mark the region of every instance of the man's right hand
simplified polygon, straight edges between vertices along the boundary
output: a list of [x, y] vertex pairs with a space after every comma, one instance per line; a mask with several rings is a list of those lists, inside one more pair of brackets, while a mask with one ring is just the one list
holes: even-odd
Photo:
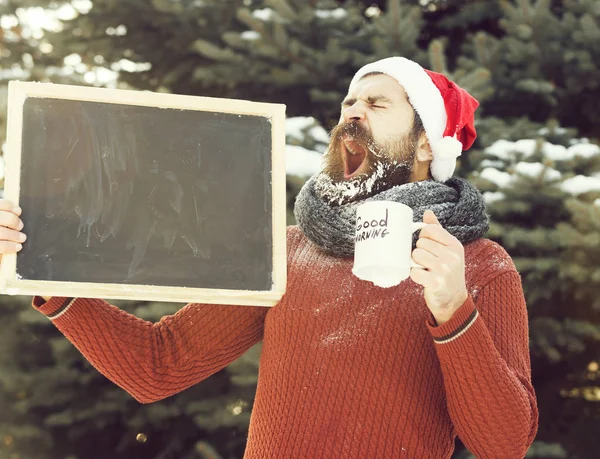
[[[10, 254], [19, 252], [22, 248], [22, 243], [26, 242], [26, 235], [21, 232], [24, 225], [20, 217], [22, 211], [20, 207], [14, 205], [11, 201], [4, 199], [0, 199], [0, 264], [4, 254]], [[47, 302], [51, 297], [44, 297]]]
[[19, 217], [21, 215], [21, 211], [20, 207], [14, 205], [10, 200], [0, 199], [0, 262], [3, 255], [8, 254], [16, 253], [22, 249], [22, 243], [24, 243], [26, 239], [26, 235], [20, 231], [23, 229], [23, 223]]

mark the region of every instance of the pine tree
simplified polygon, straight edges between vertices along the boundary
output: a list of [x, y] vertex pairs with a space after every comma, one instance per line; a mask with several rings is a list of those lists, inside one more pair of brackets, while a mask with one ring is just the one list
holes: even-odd
[[511, 255], [522, 277], [529, 313], [534, 382], [540, 405], [540, 438], [560, 442], [575, 457], [590, 447], [589, 434], [600, 426], [600, 411], [589, 403], [600, 399], [600, 394], [592, 383], [599, 373], [592, 371], [600, 351], [600, 317], [597, 298], [600, 291], [597, 247], [593, 244], [600, 236], [598, 229], [598, 208], [596, 199], [600, 197], [600, 148], [585, 139], [573, 139], [573, 132], [550, 122], [548, 127], [540, 129], [535, 137], [513, 141], [502, 139], [489, 146], [471, 179], [484, 193], [492, 221], [488, 236], [502, 245]]
[[562, 126], [577, 127], [582, 134], [595, 137], [599, 136], [600, 110], [595, 102], [600, 96], [600, 9], [596, 0], [567, 0], [563, 1], [539, 0], [499, 0], [502, 12], [498, 23], [500, 31], [479, 31], [464, 45], [465, 57], [461, 58], [461, 65], [472, 65], [473, 60], [491, 71], [495, 95], [485, 104], [486, 116], [510, 117], [525, 116], [534, 121], [543, 122], [550, 117], [556, 118]]

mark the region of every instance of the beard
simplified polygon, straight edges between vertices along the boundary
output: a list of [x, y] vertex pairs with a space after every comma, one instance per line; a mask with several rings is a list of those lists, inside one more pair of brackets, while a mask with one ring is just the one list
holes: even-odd
[[[335, 127], [331, 132], [331, 141], [325, 157], [325, 165], [323, 170], [315, 184], [316, 191], [331, 204], [343, 205], [352, 202], [366, 199], [392, 187], [409, 183], [413, 171], [416, 154], [417, 140], [416, 136], [411, 132], [398, 139], [394, 139], [380, 144], [376, 143], [365, 127], [358, 123], [343, 123]], [[345, 140], [351, 142], [352, 148], [357, 154], [349, 154], [344, 144]]]

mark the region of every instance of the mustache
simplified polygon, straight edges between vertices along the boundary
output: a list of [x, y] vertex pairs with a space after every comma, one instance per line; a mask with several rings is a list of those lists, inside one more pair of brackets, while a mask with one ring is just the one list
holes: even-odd
[[374, 146], [375, 142], [371, 134], [364, 125], [357, 122], [352, 122], [348, 123], [344, 122], [345, 123], [339, 124], [332, 129], [330, 135], [330, 142], [333, 147], [339, 146], [345, 137], [351, 137], [356, 142], [370, 151]]

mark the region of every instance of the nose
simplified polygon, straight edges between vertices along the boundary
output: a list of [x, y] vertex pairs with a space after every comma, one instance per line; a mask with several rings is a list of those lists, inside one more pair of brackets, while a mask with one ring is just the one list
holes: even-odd
[[364, 104], [358, 101], [352, 105], [345, 108], [342, 112], [342, 116], [345, 122], [348, 123], [355, 121], [365, 121], [365, 108]]

